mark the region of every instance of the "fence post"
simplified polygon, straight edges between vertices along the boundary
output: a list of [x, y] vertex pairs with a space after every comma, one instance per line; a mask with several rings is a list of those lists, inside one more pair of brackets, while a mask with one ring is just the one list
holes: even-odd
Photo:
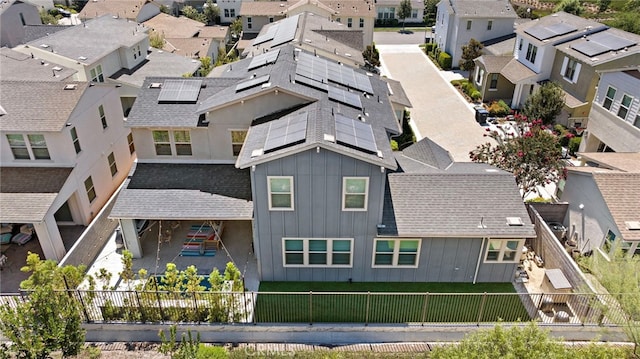
[[429, 292], [426, 292], [425, 295], [422, 313], [421, 322], [422, 322], [421, 326], [424, 326], [426, 319], [427, 308], [429, 296]]
[[367, 300], [366, 309], [365, 326], [368, 326], [369, 319], [370, 305], [370, 298], [371, 294], [369, 290], [367, 293]]
[[76, 296], [77, 296], [81, 306], [82, 306], [83, 312], [84, 313], [86, 322], [92, 322], [89, 318], [89, 317], [86, 306], [78, 289], [76, 289]]
[[146, 314], [140, 301], [138, 289], [137, 291], [134, 291], [137, 303], [139, 310], [140, 311], [142, 316], [141, 320], [143, 323], [146, 322]]
[[253, 313], [252, 317], [252, 321], [254, 325], [257, 325], [256, 316], [256, 312], [257, 304], [256, 299], [257, 301], [257, 293], [252, 291], [251, 294], [253, 306], [253, 310], [252, 313]]
[[193, 294], [195, 310], [195, 312], [197, 319], [197, 323], [199, 324], [201, 323], [200, 318], [200, 314], [198, 309], [197, 298], [197, 292], [193, 292], [192, 294]]
[[479, 310], [477, 322], [477, 326], [479, 326], [480, 322], [481, 321], [485, 305], [487, 296], [487, 292], [484, 292], [483, 295], [481, 305]]
[[161, 303], [161, 299], [158, 291], [157, 282], [156, 284], [155, 291], [158, 302], [158, 305], [161, 318], [160, 319], [161, 322], [164, 323], [164, 316], [163, 309]]
[[309, 322], [311, 326], [313, 324], [312, 319], [312, 291], [309, 291]]

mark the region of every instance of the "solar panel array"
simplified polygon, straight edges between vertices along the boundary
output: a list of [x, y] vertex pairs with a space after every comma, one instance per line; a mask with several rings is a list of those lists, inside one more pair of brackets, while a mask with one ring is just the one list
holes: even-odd
[[248, 67], [248, 71], [271, 63], [275, 63], [279, 54], [280, 48], [276, 50], [270, 51], [263, 54], [253, 57]]
[[373, 132], [371, 125], [360, 121], [349, 118], [340, 114], [335, 114], [335, 119], [336, 141], [342, 144], [372, 153], [377, 153], [377, 148]]
[[158, 102], [196, 102], [198, 98], [203, 80], [184, 80], [165, 80], [158, 97]]
[[586, 41], [580, 42], [572, 45], [571, 48], [582, 53], [587, 56], [591, 57], [610, 51], [617, 51], [637, 44], [632, 40], [623, 38], [607, 32], [600, 32], [587, 37]]
[[302, 142], [306, 139], [307, 119], [307, 112], [303, 112], [284, 119], [275, 120], [270, 123], [263, 149], [265, 153], [270, 152]]
[[328, 88], [328, 95], [329, 99], [351, 106], [358, 109], [362, 109], [362, 105], [360, 97], [358, 94], [349, 92], [345, 90], [330, 86]]
[[300, 75], [296, 74], [294, 79], [296, 83], [301, 83], [325, 92], [328, 92], [328, 85]]
[[300, 53], [298, 57], [298, 61], [296, 69], [296, 74], [309, 78], [322, 83], [326, 83], [329, 81], [368, 93], [373, 94], [373, 89], [369, 77], [361, 73], [355, 71], [351, 68], [305, 53]]
[[297, 28], [299, 15], [297, 15], [280, 21], [280, 24], [277, 25], [277, 29], [272, 41], [271, 46], [272, 48], [279, 45], [292, 41], [294, 39]]
[[236, 87], [236, 92], [242, 91], [268, 82], [270, 78], [269, 74], [251, 79], [250, 80], [239, 83]]
[[273, 40], [279, 26], [280, 25], [276, 23], [269, 27], [265, 33], [256, 37], [251, 45], [255, 46], [268, 41]]
[[566, 34], [577, 30], [577, 28], [572, 25], [564, 23], [558, 23], [550, 26], [538, 25], [525, 30], [525, 32], [541, 41], [557, 36], [565, 35]]

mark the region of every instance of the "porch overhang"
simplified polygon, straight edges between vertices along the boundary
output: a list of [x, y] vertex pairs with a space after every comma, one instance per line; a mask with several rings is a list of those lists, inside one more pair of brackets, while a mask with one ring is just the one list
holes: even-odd
[[537, 75], [536, 73], [520, 62], [514, 57], [512, 60], [508, 62], [500, 72], [501, 75], [514, 84], [520, 84], [529, 82], [534, 80]]
[[563, 91], [563, 92], [565, 96], [565, 106], [571, 109], [574, 109], [588, 104], [588, 102], [584, 102], [578, 99], [570, 94], [564, 90]]

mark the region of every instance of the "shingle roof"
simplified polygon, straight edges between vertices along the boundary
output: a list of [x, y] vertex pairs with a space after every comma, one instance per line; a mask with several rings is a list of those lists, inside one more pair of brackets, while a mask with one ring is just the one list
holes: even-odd
[[27, 43], [66, 29], [70, 26], [66, 25], [25, 25], [23, 28], [25, 32], [25, 36], [22, 40], [22, 43]]
[[184, 56], [163, 51], [151, 47], [147, 56], [147, 59], [131, 70], [124, 68], [113, 74], [110, 78], [140, 88], [147, 77], [160, 76], [181, 76], [185, 74], [193, 74], [198, 70], [201, 65], [200, 61], [184, 57]]
[[640, 230], [630, 230], [625, 222], [630, 221], [640, 221], [640, 182], [640, 173], [606, 173], [594, 172], [593, 177], [612, 216], [624, 240], [629, 241], [635, 241], [640, 240]]
[[[416, 174], [396, 173], [388, 175], [391, 203], [386, 204], [392, 208], [394, 222], [390, 222], [389, 227], [397, 226], [397, 235], [416, 237], [422, 236], [461, 237], [479, 237], [532, 238], [536, 235], [512, 175], [499, 173], [495, 174]], [[520, 217], [524, 223], [524, 226], [508, 226], [506, 217]], [[480, 227], [481, 220], [484, 228]], [[385, 219], [390, 220], [388, 215]]]
[[47, 81], [56, 82], [69, 80], [77, 71], [57, 64], [31, 57], [30, 55], [15, 51], [8, 48], [4, 47], [0, 49], [0, 71], [3, 81]]
[[93, 0], [91, 1], [87, 1], [78, 16], [84, 21], [86, 19], [90, 19], [105, 15], [113, 15], [135, 21], [140, 11], [147, 1], [143, 0]]
[[402, 151], [403, 155], [411, 159], [429, 166], [443, 170], [449, 167], [454, 162], [449, 152], [428, 138], [423, 138], [423, 139], [406, 148]]
[[[584, 37], [580, 37], [571, 41], [560, 44], [555, 46], [557, 50], [574, 58], [590, 66], [596, 66], [611, 61], [634, 55], [638, 56], [640, 53], [640, 35], [635, 34], [614, 28], [609, 28], [595, 34], [591, 34]], [[636, 45], [632, 45], [621, 51], [610, 51], [593, 56], [588, 56], [572, 48], [577, 45], [583, 44], [587, 42], [594, 36], [600, 36], [605, 33], [620, 38], [632, 41]]]
[[[540, 46], [548, 44], [558, 44], [574, 38], [580, 37], [585, 34], [592, 32], [596, 32], [607, 28], [607, 26], [598, 22], [563, 12], [559, 12], [528, 22], [519, 24], [514, 31], [519, 35], [525, 37], [534, 44]], [[550, 38], [548, 40], [542, 41], [528, 34], [527, 31], [535, 27], [548, 27], [559, 24], [563, 24], [575, 27], [578, 30]]]
[[169, 15], [164, 13], [161, 13], [143, 23], [144, 26], [162, 35], [166, 38], [188, 38], [196, 36], [204, 25], [203, 23], [183, 16], [177, 17]]
[[500, 73], [505, 67], [509, 62], [513, 60], [513, 56], [501, 56], [487, 55], [483, 55], [478, 58], [474, 61], [481, 63], [487, 73]]
[[233, 165], [154, 163], [138, 163], [133, 174], [119, 194], [110, 215], [113, 218], [135, 218], [189, 220], [204, 219], [219, 219], [223, 220], [252, 219], [253, 205], [251, 198], [251, 186], [249, 170], [236, 169]]
[[450, 0], [453, 10], [458, 17], [467, 18], [519, 18], [508, 0]]
[[[2, 81], [0, 85], [0, 104], [8, 114], [0, 116], [0, 131], [32, 131], [36, 132], [59, 131], [63, 128], [88, 86], [88, 82], [38, 82]], [[64, 89], [67, 84], [75, 84], [77, 89], [69, 90]]]
[[287, 7], [291, 6], [291, 3], [284, 1], [280, 2], [276, 1], [242, 1], [239, 14], [242, 16], [274, 16], [276, 15], [285, 16]]
[[209, 55], [209, 51], [212, 45], [212, 40], [205, 38], [192, 37], [190, 38], [165, 38], [165, 45], [162, 50], [190, 58], [201, 58]]
[[215, 26], [205, 26], [201, 27], [198, 37], [205, 38], [224, 39], [228, 36], [229, 32], [229, 26], [213, 25]]
[[29, 42], [27, 46], [39, 47], [44, 44], [49, 45], [46, 49], [60, 55], [88, 65], [98, 61], [108, 54], [122, 47], [130, 47], [143, 40], [147, 35], [148, 30], [142, 26], [127, 20], [106, 15], [88, 21], [78, 26], [69, 26], [68, 28], [45, 37]]
[[505, 66], [500, 73], [512, 83], [515, 84], [525, 80], [535, 78], [537, 74], [519, 61], [515, 58], [512, 58]]
[[640, 173], [640, 153], [636, 152], [631, 153], [619, 152], [581, 152], [577, 154], [584, 161], [589, 161], [597, 163], [602, 168], [609, 168], [624, 172], [635, 172]]
[[73, 168], [33, 167], [0, 167], [0, 222], [19, 223], [38, 222], [42, 221], [47, 213], [70, 174]]
[[411, 108], [412, 105], [405, 91], [400, 82], [389, 78], [383, 78], [389, 84], [390, 92], [389, 97], [392, 102], [399, 104], [403, 106]]
[[375, 5], [374, 5], [373, 1], [363, 0], [320, 0], [323, 4], [327, 6], [337, 12], [335, 17], [342, 16], [347, 17], [351, 16], [368, 17], [375, 17], [376, 15]]

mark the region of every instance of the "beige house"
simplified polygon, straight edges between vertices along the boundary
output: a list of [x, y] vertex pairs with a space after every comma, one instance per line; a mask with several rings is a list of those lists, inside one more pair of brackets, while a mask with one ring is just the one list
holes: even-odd
[[99, 17], [105, 15], [109, 15], [127, 19], [140, 23], [145, 21], [161, 13], [160, 8], [161, 5], [150, 0], [92, 0], [87, 2], [78, 15], [82, 21]]

